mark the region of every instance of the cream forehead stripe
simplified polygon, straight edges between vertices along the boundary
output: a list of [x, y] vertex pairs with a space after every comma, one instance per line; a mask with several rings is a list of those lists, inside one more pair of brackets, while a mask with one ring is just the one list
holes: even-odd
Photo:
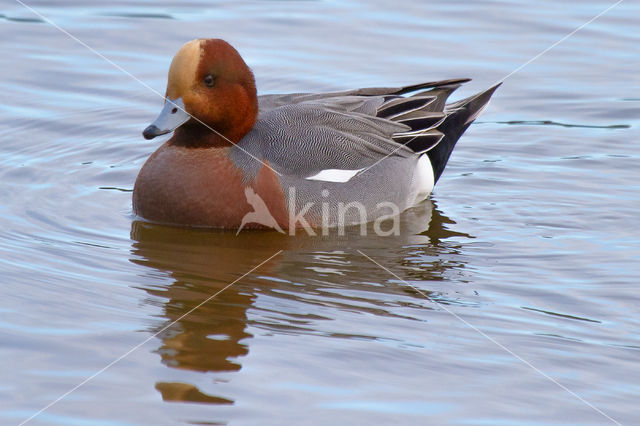
[[201, 41], [199, 38], [188, 42], [179, 50], [172, 60], [169, 71], [166, 95], [171, 99], [175, 99], [180, 97], [191, 88], [193, 84], [202, 52]]

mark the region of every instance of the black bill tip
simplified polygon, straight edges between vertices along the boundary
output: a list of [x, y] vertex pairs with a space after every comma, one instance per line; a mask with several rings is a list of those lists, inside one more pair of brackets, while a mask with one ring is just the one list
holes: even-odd
[[160, 129], [156, 126], [152, 124], [152, 125], [148, 126], [142, 133], [144, 138], [148, 140], [155, 138], [157, 136], [165, 134], [171, 132], [168, 130], [162, 130]]

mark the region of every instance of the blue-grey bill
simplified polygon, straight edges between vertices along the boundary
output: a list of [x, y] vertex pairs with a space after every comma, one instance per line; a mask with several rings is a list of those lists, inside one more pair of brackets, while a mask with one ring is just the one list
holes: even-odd
[[167, 98], [163, 108], [156, 120], [143, 131], [144, 138], [148, 140], [161, 135], [166, 134], [174, 130], [191, 118], [190, 116], [185, 110], [184, 104], [181, 98], [173, 100]]

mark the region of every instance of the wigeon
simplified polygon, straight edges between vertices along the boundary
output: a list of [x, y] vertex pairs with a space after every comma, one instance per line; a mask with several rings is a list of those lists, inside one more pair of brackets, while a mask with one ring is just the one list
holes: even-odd
[[272, 227], [279, 230], [303, 227], [329, 227], [354, 224], [391, 217], [427, 198], [441, 175], [458, 139], [486, 106], [497, 85], [481, 93], [454, 103], [445, 104], [449, 95], [468, 79], [453, 79], [392, 88], [367, 88], [328, 93], [301, 93], [258, 96], [252, 72], [237, 51], [221, 39], [198, 39], [186, 43], [174, 57], [170, 66], [164, 106], [159, 116], [143, 133], [146, 140], [174, 131], [173, 136], [153, 153], [139, 172], [133, 192], [133, 213], [151, 222], [186, 226], [228, 228]]

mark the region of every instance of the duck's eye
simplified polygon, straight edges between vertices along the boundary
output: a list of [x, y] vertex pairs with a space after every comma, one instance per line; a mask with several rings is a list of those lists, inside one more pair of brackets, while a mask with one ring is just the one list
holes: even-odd
[[204, 78], [204, 82], [207, 87], [213, 87], [215, 83], [215, 80], [213, 76], [212, 75], [208, 75]]

